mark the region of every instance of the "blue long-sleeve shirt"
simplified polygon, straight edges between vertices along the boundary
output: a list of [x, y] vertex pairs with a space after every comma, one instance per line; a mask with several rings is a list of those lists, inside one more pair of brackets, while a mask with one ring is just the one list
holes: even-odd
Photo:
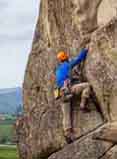
[[74, 68], [72, 67], [74, 67], [80, 63], [84, 60], [85, 60], [85, 59], [87, 55], [88, 49], [82, 49], [79, 55], [76, 57], [69, 61], [64, 61], [64, 62], [59, 64], [56, 69], [56, 83], [59, 88], [63, 87], [64, 83], [65, 80], [70, 79], [71, 70]]

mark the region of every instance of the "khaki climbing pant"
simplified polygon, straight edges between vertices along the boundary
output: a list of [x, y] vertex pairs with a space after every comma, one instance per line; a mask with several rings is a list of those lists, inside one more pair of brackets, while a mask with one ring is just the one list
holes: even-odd
[[[72, 128], [71, 109], [71, 103], [70, 101], [66, 102], [63, 101], [62, 104], [63, 121], [63, 127], [64, 131], [68, 131], [67, 130]], [[74, 84], [71, 88], [71, 92], [76, 95], [82, 94], [81, 95], [81, 103], [83, 99], [84, 101], [84, 98], [89, 98], [90, 92], [90, 87], [89, 83], [85, 82], [84, 83], [76, 84]]]

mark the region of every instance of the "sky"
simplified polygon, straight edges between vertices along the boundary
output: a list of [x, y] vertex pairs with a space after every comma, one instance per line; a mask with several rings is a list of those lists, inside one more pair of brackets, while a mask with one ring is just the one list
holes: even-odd
[[30, 52], [32, 40], [33, 35], [35, 26], [38, 13], [39, 0], [0, 0], [0, 51], [0, 88], [11, 88], [19, 86], [21, 86], [24, 78], [24, 74], [28, 58], [28, 56]]

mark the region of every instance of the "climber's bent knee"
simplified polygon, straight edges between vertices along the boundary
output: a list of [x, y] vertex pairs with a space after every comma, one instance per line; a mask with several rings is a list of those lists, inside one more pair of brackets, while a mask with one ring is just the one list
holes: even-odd
[[80, 94], [84, 89], [89, 88], [90, 88], [90, 86], [88, 82], [84, 82], [82, 83], [73, 85], [71, 88], [71, 92], [74, 94]]

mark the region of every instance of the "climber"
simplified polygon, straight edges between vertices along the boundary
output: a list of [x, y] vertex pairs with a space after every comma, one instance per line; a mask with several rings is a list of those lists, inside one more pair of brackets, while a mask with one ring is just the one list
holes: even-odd
[[85, 60], [88, 52], [88, 48], [83, 48], [77, 57], [70, 60], [68, 54], [63, 51], [59, 52], [57, 55], [57, 59], [59, 63], [56, 68], [55, 72], [57, 89], [56, 98], [60, 97], [60, 98], [62, 101], [63, 122], [63, 124], [64, 134], [66, 138], [66, 139], [68, 142], [69, 143], [75, 140], [75, 133], [72, 127], [71, 116], [71, 102], [70, 102], [74, 95], [82, 94], [81, 95], [80, 111], [81, 109], [83, 112], [89, 110], [87, 106], [87, 99], [89, 98], [90, 92], [90, 86], [88, 82], [84, 82], [80, 83], [79, 82], [78, 80], [76, 85], [76, 82], [75, 85], [71, 76], [71, 73], [74, 67], [81, 63], [81, 62]]

